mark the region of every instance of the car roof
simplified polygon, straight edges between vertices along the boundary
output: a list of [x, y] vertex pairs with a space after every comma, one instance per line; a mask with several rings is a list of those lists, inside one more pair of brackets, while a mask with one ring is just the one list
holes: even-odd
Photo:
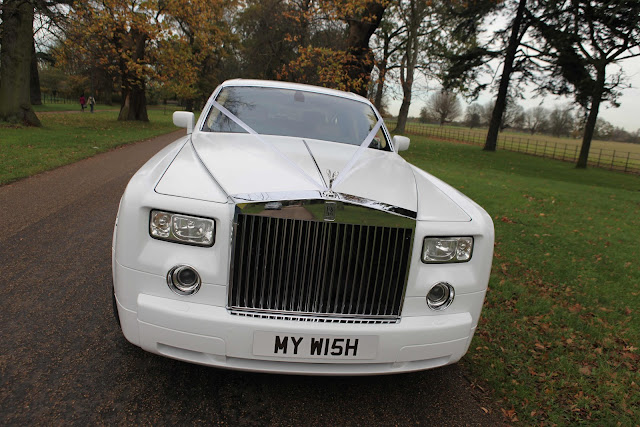
[[304, 84], [279, 81], [248, 79], [234, 79], [223, 82], [221, 86], [225, 87], [232, 86], [263, 87], [299, 90], [337, 96], [352, 99], [370, 104], [369, 100], [363, 97], [353, 93], [322, 87]]

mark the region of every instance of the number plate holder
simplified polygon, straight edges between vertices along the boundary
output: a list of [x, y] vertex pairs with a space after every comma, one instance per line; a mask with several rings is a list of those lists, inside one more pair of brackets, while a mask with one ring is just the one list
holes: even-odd
[[283, 333], [268, 331], [255, 331], [253, 342], [253, 355], [260, 356], [282, 357], [300, 359], [360, 360], [370, 360], [377, 358], [378, 340], [378, 335], [336, 335], [314, 334]]

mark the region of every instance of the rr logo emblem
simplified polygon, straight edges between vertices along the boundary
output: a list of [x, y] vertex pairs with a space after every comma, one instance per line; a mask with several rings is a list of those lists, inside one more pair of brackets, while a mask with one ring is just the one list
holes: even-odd
[[327, 221], [331, 222], [335, 220], [337, 207], [337, 203], [335, 202], [326, 201], [325, 203], [324, 212], [324, 221]]

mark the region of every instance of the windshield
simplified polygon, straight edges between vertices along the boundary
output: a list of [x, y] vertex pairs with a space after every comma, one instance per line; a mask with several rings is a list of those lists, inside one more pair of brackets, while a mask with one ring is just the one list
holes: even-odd
[[[286, 136], [322, 140], [357, 145], [362, 143], [378, 121], [373, 109], [365, 103], [335, 96], [298, 90], [260, 87], [224, 87], [215, 100], [227, 109], [259, 134]], [[243, 129], [216, 108], [212, 108], [203, 126], [203, 131], [235, 133], [247, 133]], [[389, 151], [390, 147], [381, 127], [369, 147]]]

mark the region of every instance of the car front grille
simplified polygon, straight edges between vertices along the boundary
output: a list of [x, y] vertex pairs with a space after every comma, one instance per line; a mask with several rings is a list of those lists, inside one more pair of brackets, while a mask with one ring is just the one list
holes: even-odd
[[239, 213], [235, 227], [231, 282], [229, 290], [229, 308], [231, 313], [266, 318], [285, 318], [295, 320], [338, 321], [350, 323], [389, 323], [399, 320], [407, 277], [414, 229], [383, 226], [352, 224], [273, 217]]

